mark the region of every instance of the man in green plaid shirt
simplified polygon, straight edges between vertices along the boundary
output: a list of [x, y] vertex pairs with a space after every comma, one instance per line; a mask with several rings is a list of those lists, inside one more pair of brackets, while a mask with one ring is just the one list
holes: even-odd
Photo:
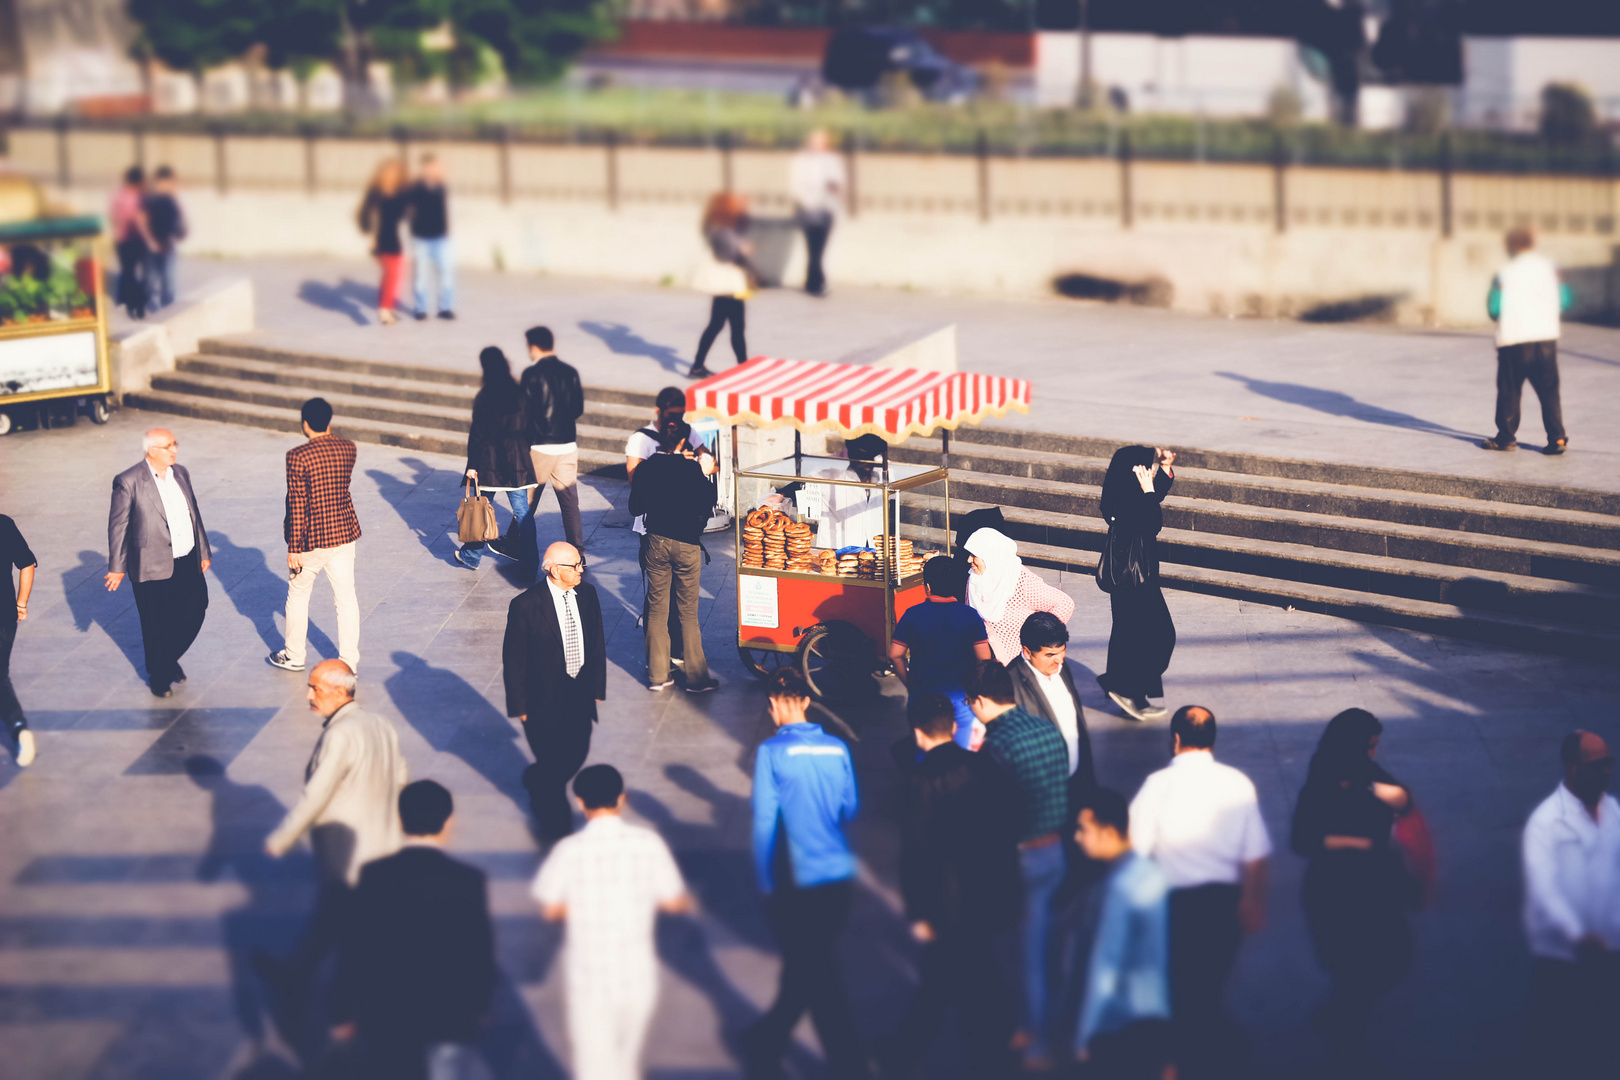
[[1025, 826], [1018, 850], [1025, 902], [1020, 948], [1023, 962], [1023, 1013], [1019, 1038], [1026, 1066], [1041, 1067], [1052, 1063], [1047, 1043], [1050, 984], [1047, 968], [1048, 944], [1052, 929], [1052, 900], [1063, 880], [1065, 865], [1061, 834], [1068, 825], [1068, 753], [1061, 732], [1052, 721], [1031, 714], [1017, 706], [1011, 677], [1005, 666], [985, 660], [964, 688], [970, 708], [987, 729], [981, 750], [1007, 771], [1023, 798]]

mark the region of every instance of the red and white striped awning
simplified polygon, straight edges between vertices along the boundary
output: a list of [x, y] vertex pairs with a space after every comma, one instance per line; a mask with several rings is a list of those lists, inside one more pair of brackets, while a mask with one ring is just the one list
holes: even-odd
[[791, 425], [806, 433], [836, 429], [845, 439], [874, 433], [891, 442], [978, 422], [987, 416], [1002, 417], [1010, 410], [1028, 413], [1032, 388], [1027, 380], [962, 372], [946, 373], [761, 357], [688, 387], [686, 407], [688, 418], [713, 418], [725, 425], [752, 425], [766, 428]]

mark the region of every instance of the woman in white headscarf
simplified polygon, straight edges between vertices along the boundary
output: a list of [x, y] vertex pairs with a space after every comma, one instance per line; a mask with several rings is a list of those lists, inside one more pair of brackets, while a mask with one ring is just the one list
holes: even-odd
[[1020, 632], [1025, 620], [1036, 611], [1050, 612], [1066, 624], [1074, 612], [1074, 600], [1056, 587], [1049, 585], [1022, 564], [1015, 541], [993, 528], [980, 528], [973, 533], [965, 545], [971, 559], [967, 601], [985, 622], [993, 655], [1003, 666], [1021, 654]]

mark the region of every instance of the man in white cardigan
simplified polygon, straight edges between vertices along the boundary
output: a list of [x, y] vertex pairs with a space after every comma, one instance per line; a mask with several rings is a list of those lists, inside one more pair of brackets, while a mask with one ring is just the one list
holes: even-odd
[[1496, 417], [1497, 435], [1479, 444], [1485, 449], [1503, 451], [1516, 449], [1524, 381], [1529, 380], [1539, 399], [1547, 442], [1543, 452], [1552, 455], [1562, 454], [1569, 443], [1561, 415], [1557, 353], [1562, 311], [1568, 308], [1572, 297], [1552, 261], [1534, 250], [1535, 235], [1528, 227], [1516, 227], [1508, 232], [1505, 243], [1510, 258], [1493, 280], [1487, 299], [1487, 312], [1497, 323], [1496, 341], [1498, 360]]
[[1524, 830], [1525, 922], [1533, 964], [1529, 1057], [1539, 1074], [1566, 1080], [1613, 1075], [1612, 1040], [1608, 1032], [1620, 1002], [1620, 801], [1605, 792], [1613, 776], [1615, 760], [1605, 740], [1590, 732], [1574, 731], [1562, 743], [1564, 782], [1533, 811]]
[[321, 962], [337, 942], [351, 892], [365, 863], [396, 852], [404, 842], [397, 797], [409, 778], [396, 730], [388, 720], [362, 709], [355, 703], [356, 675], [342, 660], [332, 659], [316, 665], [309, 675], [307, 698], [310, 710], [323, 718], [322, 732], [306, 767], [304, 794], [266, 841], [266, 853], [278, 858], [286, 854], [306, 831], [310, 833], [320, 887], [314, 913], [291, 959], [280, 962], [261, 952], [254, 957], [259, 972], [282, 999], [282, 1017], [300, 1018], [307, 1003], [310, 987]]

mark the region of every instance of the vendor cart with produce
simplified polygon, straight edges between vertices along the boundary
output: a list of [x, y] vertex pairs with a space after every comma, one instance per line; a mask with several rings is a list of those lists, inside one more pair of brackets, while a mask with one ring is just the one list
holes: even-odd
[[108, 420], [111, 382], [107, 332], [107, 305], [101, 290], [99, 250], [101, 223], [97, 217], [56, 214], [48, 207], [38, 186], [28, 179], [0, 174], [0, 436], [22, 426], [67, 426], [84, 413], [99, 424]]
[[[744, 664], [761, 678], [786, 665], [801, 670], [819, 700], [845, 700], [875, 688], [874, 675], [884, 669], [896, 620], [923, 597], [922, 566], [928, 558], [950, 556], [949, 430], [1029, 407], [1030, 385], [1024, 380], [956, 372], [946, 373], [758, 357], [688, 388], [687, 417], [710, 418], [730, 427], [732, 495], [737, 549], [738, 649]], [[793, 429], [792, 455], [745, 465], [739, 461], [738, 426]], [[941, 432], [941, 456], [937, 466], [891, 462], [889, 444]], [[842, 452], [805, 452], [805, 438], [842, 440]]]

